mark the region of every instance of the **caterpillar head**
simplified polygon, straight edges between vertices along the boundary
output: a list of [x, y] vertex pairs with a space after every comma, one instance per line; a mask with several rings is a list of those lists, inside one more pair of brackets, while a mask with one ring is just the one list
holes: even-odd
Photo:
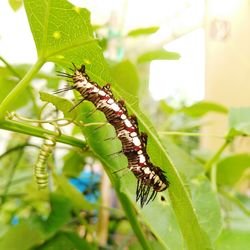
[[82, 65], [81, 68], [77, 69], [77, 67], [74, 73], [72, 78], [75, 86], [77, 88], [87, 88], [92, 86], [92, 84], [90, 82], [89, 76], [86, 74], [85, 69], [85, 65]]

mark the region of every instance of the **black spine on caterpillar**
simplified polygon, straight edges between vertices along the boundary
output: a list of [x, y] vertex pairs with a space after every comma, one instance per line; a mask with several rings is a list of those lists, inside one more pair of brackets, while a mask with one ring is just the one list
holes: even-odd
[[73, 85], [67, 89], [75, 89], [82, 95], [83, 99], [92, 102], [96, 108], [104, 113], [108, 122], [114, 127], [118, 138], [122, 144], [122, 151], [128, 159], [128, 168], [130, 169], [137, 179], [136, 201], [140, 200], [141, 208], [151, 200], [154, 200], [158, 192], [162, 192], [168, 188], [169, 184], [163, 170], [156, 166], [151, 162], [146, 150], [147, 144], [147, 134], [139, 132], [137, 120], [135, 116], [129, 116], [123, 100], [117, 101], [113, 95], [109, 84], [101, 87], [96, 83], [91, 80], [85, 71], [85, 67], [83, 64], [80, 69], [75, 68], [74, 74], [72, 75]]

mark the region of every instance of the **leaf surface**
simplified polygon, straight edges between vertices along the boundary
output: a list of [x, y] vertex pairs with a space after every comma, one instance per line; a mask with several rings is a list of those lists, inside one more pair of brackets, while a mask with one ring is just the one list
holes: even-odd
[[239, 181], [242, 175], [247, 168], [250, 168], [250, 154], [237, 154], [226, 157], [219, 161], [217, 165], [217, 182], [220, 184], [228, 185], [230, 186], [234, 185], [238, 181]]

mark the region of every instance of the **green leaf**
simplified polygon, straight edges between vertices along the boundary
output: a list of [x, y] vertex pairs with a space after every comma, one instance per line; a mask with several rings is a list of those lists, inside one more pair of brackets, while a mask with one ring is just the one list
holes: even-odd
[[81, 153], [79, 152], [72, 151], [65, 155], [64, 158], [64, 162], [63, 171], [64, 175], [68, 176], [69, 177], [78, 177], [81, 171], [82, 171], [85, 164], [85, 160], [83, 156], [79, 154]]
[[226, 107], [220, 104], [219, 104], [212, 102], [204, 101], [200, 101], [188, 107], [183, 108], [178, 111], [183, 112], [193, 117], [200, 117], [210, 112], [225, 113], [225, 115], [228, 111]]
[[249, 135], [250, 135], [250, 107], [243, 107], [239, 108], [231, 108], [229, 111], [229, 126], [232, 130], [233, 129], [242, 134]]
[[137, 62], [140, 63], [144, 63], [149, 62], [153, 60], [178, 60], [180, 58], [180, 54], [176, 53], [177, 52], [172, 52], [166, 51], [163, 49], [159, 49], [161, 50], [156, 50], [148, 52], [145, 53], [141, 55], [137, 58]]
[[69, 100], [65, 98], [47, 93], [45, 92], [40, 92], [40, 99], [43, 101], [52, 103], [57, 109], [62, 111], [64, 113], [64, 117], [69, 119], [73, 119], [76, 118], [77, 114], [74, 108], [72, 111], [70, 111], [74, 104]]
[[9, 0], [9, 3], [11, 7], [15, 12], [16, 10], [17, 12], [18, 8], [19, 10], [22, 5], [22, 0]]
[[48, 218], [44, 224], [44, 230], [46, 234], [49, 234], [57, 232], [62, 226], [69, 222], [69, 221], [71, 217], [71, 208], [72, 210], [71, 200], [63, 195], [58, 193], [51, 193], [51, 210], [52, 210]]
[[10, 228], [0, 239], [0, 249], [16, 249], [29, 250], [29, 249], [43, 241], [46, 237], [39, 219], [38, 221], [37, 218], [32, 217], [25, 221], [20, 222], [19, 224]]
[[175, 109], [166, 102], [167, 101], [161, 100], [160, 103], [160, 107], [162, 111], [163, 111], [168, 115], [175, 112]]
[[72, 61], [78, 66], [84, 63], [90, 65], [94, 71], [98, 72], [103, 63], [103, 58], [101, 49], [93, 36], [93, 32], [90, 23], [90, 16], [88, 11], [75, 6], [64, 0], [52, 1], [54, 0], [42, 0], [38, 1], [34, 0], [24, 0], [24, 5], [37, 50], [38, 58], [36, 62], [17, 85], [9, 94], [0, 105], [0, 119], [5, 115], [6, 110], [10, 110], [10, 105], [16, 101], [25, 91], [30, 82], [34, 77], [46, 61], [51, 61], [59, 63], [65, 67], [72, 67]]
[[237, 154], [226, 157], [219, 161], [217, 165], [217, 182], [220, 184], [227, 185], [231, 186], [237, 183], [246, 169], [250, 167], [250, 154]]
[[244, 250], [248, 250], [250, 245], [250, 232], [238, 229], [224, 229], [221, 234], [219, 238], [217, 240], [215, 244], [215, 249], [218, 250], [237, 250], [235, 249]]
[[93, 250], [98, 248], [92, 244], [88, 243], [86, 240], [79, 238], [79, 236], [73, 233], [67, 232], [59, 232], [52, 238], [41, 246], [35, 249], [40, 250], [61, 250], [63, 249], [68, 250], [72, 249], [79, 250]]
[[149, 35], [154, 33], [158, 31], [159, 29], [159, 27], [157, 26], [151, 26], [153, 27], [141, 28], [132, 30], [128, 32], [127, 36], [134, 37], [142, 35]]
[[72, 186], [66, 178], [62, 176], [54, 175], [54, 178], [58, 186], [58, 192], [60, 192], [65, 195], [68, 199], [70, 199], [73, 209], [77, 211], [84, 210], [89, 210], [93, 209], [93, 205], [88, 202], [84, 199], [84, 197], [76, 188]]
[[[13, 76], [9, 71], [7, 68], [4, 68], [0, 67], [0, 104], [4, 99], [18, 83], [18, 79], [14, 77]], [[22, 98], [17, 98], [15, 101], [11, 102], [10, 106], [9, 106], [11, 110], [17, 109], [25, 105], [30, 99], [29, 91], [25, 91], [27, 92], [23, 93]]]
[[48, 58], [63, 57], [63, 52], [79, 47], [83, 47], [87, 43], [94, 42], [92, 30], [90, 24], [90, 16], [88, 11], [75, 6], [64, 0], [52, 1], [54, 0], [43, 0], [39, 1], [31, 0], [24, 0], [24, 3], [30, 26], [36, 45], [39, 58]]
[[139, 79], [137, 71], [135, 66], [131, 61], [127, 60], [117, 64], [112, 68], [111, 73], [111, 74], [114, 79], [119, 85], [120, 86], [129, 93], [133, 95], [138, 95], [139, 85]]
[[216, 193], [212, 190], [211, 185], [209, 181], [204, 175], [203, 166], [195, 160], [191, 158], [189, 154], [176, 145], [170, 140], [166, 138], [164, 142], [167, 147], [169, 153], [171, 158], [181, 177], [182, 177], [183, 185], [187, 186], [192, 198], [192, 205], [196, 215], [199, 219], [199, 224], [203, 230], [207, 233], [211, 241], [214, 241], [218, 236], [221, 230], [222, 226], [222, 221], [219, 202], [218, 202]]

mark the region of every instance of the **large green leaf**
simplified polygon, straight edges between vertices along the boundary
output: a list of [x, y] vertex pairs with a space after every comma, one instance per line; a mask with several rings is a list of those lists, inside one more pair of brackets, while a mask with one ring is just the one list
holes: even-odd
[[45, 62], [50, 61], [59, 62], [65, 66], [69, 67], [72, 62], [77, 63], [94, 64], [93, 68], [98, 67], [99, 60], [102, 56], [101, 50], [94, 38], [92, 28], [90, 24], [90, 14], [86, 9], [82, 9], [71, 4], [65, 0], [43, 0], [39, 1], [33, 0], [24, 0], [24, 5], [37, 50], [38, 57], [37, 61], [9, 94], [3, 101], [0, 106], [0, 119], [5, 115], [6, 110], [12, 110], [11, 105], [19, 97], [23, 94], [33, 77], [38, 72]]
[[235, 184], [241, 177], [244, 172], [247, 168], [250, 168], [250, 154], [236, 154], [224, 158], [218, 162], [217, 167], [217, 183], [231, 186]]
[[185, 187], [186, 185], [190, 193], [193, 205], [195, 212], [199, 219], [199, 222], [202, 228], [209, 236], [213, 242], [218, 236], [221, 230], [222, 224], [222, 220], [220, 210], [220, 206], [216, 194], [212, 189], [209, 181], [204, 175], [204, 171], [202, 165], [195, 160], [190, 157], [186, 152], [170, 141], [172, 140], [165, 139], [165, 143], [167, 146], [168, 151], [175, 165], [183, 179]]
[[128, 60], [126, 60], [117, 64], [112, 67], [111, 72], [112, 76], [114, 79], [119, 85], [120, 86], [129, 93], [136, 96], [138, 95], [139, 85], [139, 79], [138, 74], [136, 68], [134, 64]]
[[218, 250], [237, 250], [235, 249], [244, 250], [248, 250], [250, 245], [250, 232], [238, 229], [224, 229], [216, 242], [215, 249]]
[[40, 1], [32, 0], [24, 0], [25, 7], [31, 29], [35, 41], [38, 54], [38, 57], [47, 58], [63, 58], [64, 52], [79, 47], [83, 47], [84, 44], [94, 42], [92, 30], [90, 24], [90, 16], [87, 10], [76, 7], [64, 0], [59, 0], [55, 1], [51, 0], [44, 0]]

